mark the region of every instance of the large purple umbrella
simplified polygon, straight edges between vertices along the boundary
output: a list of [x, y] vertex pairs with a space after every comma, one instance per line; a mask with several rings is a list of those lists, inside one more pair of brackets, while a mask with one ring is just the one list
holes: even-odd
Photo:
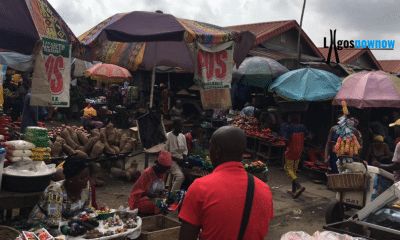
[[169, 14], [165, 14], [145, 12], [133, 12], [125, 15], [118, 20], [106, 26], [100, 34], [96, 38], [94, 42], [99, 43], [108, 41], [119, 42], [146, 42], [143, 59], [140, 65], [147, 70], [153, 70], [152, 86], [154, 82], [155, 67], [162, 66], [179, 67], [189, 72], [194, 72], [193, 52], [194, 40], [208, 47], [232, 41], [236, 42], [234, 53], [234, 60], [238, 67], [242, 62], [253, 45], [256, 36], [250, 32], [240, 32], [223, 28], [213, 25], [190, 20], [179, 19]]
[[9, 0], [0, 2], [0, 48], [3, 49], [29, 55], [33, 54], [36, 43], [44, 36], [51, 38], [56, 38], [65, 40], [71, 43], [78, 43], [78, 40], [66, 24], [50, 4], [47, 0]]

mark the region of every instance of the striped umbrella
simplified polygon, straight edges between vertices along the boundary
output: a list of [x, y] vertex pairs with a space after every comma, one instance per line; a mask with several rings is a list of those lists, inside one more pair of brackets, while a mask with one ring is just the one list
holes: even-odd
[[90, 77], [94, 80], [110, 83], [118, 83], [126, 81], [132, 78], [133, 78], [129, 71], [127, 69], [117, 66], [118, 65], [108, 64], [99, 63], [94, 65], [85, 71], [84, 74], [86, 77]]

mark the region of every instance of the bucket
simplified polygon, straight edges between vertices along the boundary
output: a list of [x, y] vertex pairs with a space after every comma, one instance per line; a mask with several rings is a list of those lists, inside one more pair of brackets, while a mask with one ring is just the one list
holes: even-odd
[[1, 185], [3, 174], [5, 154], [6, 154], [5, 148], [0, 148], [0, 192], [1, 190]]

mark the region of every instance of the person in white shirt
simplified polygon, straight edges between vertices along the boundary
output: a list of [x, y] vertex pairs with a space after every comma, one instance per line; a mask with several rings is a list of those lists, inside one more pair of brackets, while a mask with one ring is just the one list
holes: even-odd
[[181, 118], [173, 119], [173, 131], [167, 133], [166, 138], [167, 136], [166, 149], [171, 153], [173, 162], [170, 171], [174, 179], [171, 191], [179, 191], [185, 179], [185, 177], [182, 171], [179, 166], [180, 165], [184, 164], [187, 159], [188, 150], [185, 136], [182, 134], [183, 128], [183, 124]]

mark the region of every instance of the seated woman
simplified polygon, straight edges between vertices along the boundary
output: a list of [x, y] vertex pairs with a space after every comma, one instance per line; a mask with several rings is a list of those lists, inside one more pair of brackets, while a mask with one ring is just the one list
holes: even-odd
[[384, 144], [384, 138], [380, 135], [376, 135], [378, 136], [375, 136], [373, 144], [369, 147], [367, 154], [367, 159], [368, 163], [370, 163], [374, 161], [378, 161], [378, 162], [383, 164], [387, 164], [391, 163], [391, 159], [389, 147], [385, 142]]
[[84, 211], [92, 212], [94, 209], [91, 204], [91, 188], [88, 180], [89, 178], [89, 168], [85, 161], [80, 159], [78, 160], [67, 160], [64, 164], [63, 169], [63, 173], [65, 176], [65, 180], [52, 183], [45, 190], [38, 203], [34, 208], [29, 217], [29, 222], [44, 222], [51, 228], [57, 228], [59, 222], [64, 218], [68, 218], [79, 212]]
[[164, 174], [171, 168], [172, 162], [172, 157], [170, 153], [166, 151], [161, 151], [155, 163], [155, 165], [146, 169], [139, 178], [134, 185], [131, 191], [129, 199], [129, 206], [131, 210], [138, 208], [139, 213], [150, 214], [156, 214], [160, 213], [160, 209], [157, 205], [157, 200], [163, 196], [165, 187], [164, 182]]

